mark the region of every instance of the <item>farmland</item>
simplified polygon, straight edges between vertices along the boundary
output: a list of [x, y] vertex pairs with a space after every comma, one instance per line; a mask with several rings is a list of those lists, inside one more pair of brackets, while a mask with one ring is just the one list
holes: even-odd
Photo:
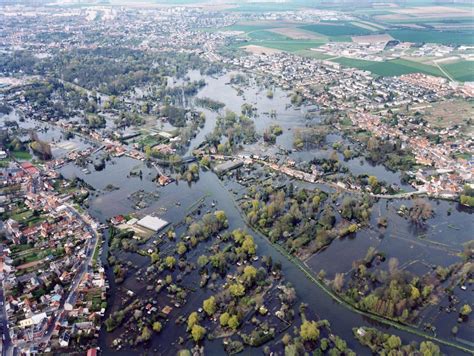
[[307, 25], [301, 27], [302, 29], [318, 33], [323, 35], [330, 36], [340, 36], [361, 35], [365, 35], [373, 33], [373, 31], [353, 25], [349, 23], [341, 23], [336, 24], [328, 23], [323, 23]]
[[282, 34], [260, 28], [260, 29], [247, 31], [246, 35], [249, 40], [245, 45], [251, 46], [255, 46], [290, 52], [305, 50], [318, 46], [326, 42], [324, 39], [293, 39]]
[[248, 35], [252, 40], [261, 41], [285, 41], [290, 40], [292, 39], [282, 34], [279, 34], [274, 32], [263, 30], [258, 30], [260, 31], [255, 31], [248, 33]]
[[331, 58], [331, 56], [321, 52], [309, 50], [299, 50], [301, 51], [296, 51], [295, 54], [305, 57], [310, 58], [324, 60], [330, 58]]
[[455, 79], [461, 81], [474, 81], [474, 61], [463, 61], [461, 62], [457, 62], [440, 65], [445, 71]]
[[271, 48], [254, 45], [248, 45], [240, 48], [244, 49], [248, 52], [254, 54], [271, 54], [280, 52], [280, 50]]
[[224, 30], [229, 31], [241, 31], [247, 33], [254, 31], [269, 29], [279, 27], [279, 25], [275, 23], [276, 24], [271, 24], [262, 22], [262, 23], [257, 22], [253, 22], [251, 23], [240, 23], [225, 27]]
[[303, 30], [303, 29], [291, 27], [285, 27], [283, 28], [278, 28], [270, 29], [270, 31], [290, 38], [299, 40], [300, 39], [324, 39], [327, 37], [319, 35], [313, 32]]
[[474, 45], [474, 33], [471, 31], [445, 31], [410, 29], [399, 29], [397, 30], [393, 30], [387, 31], [391, 36], [401, 41], [420, 42], [438, 43], [460, 45]]
[[432, 75], [443, 76], [443, 74], [437, 68], [419, 63], [400, 59], [382, 62], [377, 62], [353, 59], [345, 58], [344, 57], [332, 60], [344, 66], [357, 68], [369, 71], [376, 75], [383, 76], [394, 76], [418, 72]]

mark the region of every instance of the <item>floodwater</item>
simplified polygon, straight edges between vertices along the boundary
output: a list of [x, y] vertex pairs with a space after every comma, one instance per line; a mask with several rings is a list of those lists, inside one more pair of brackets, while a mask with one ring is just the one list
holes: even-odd
[[[460, 260], [455, 251], [460, 251], [462, 243], [471, 239], [472, 215], [449, 202], [433, 202], [435, 216], [430, 222], [428, 229], [420, 232], [395, 213], [401, 203], [409, 206], [410, 202], [386, 202], [382, 200], [373, 206], [372, 228], [357, 233], [356, 237], [337, 240], [326, 250], [312, 257], [306, 262], [316, 272], [323, 267], [329, 274], [350, 271], [352, 260], [363, 257], [370, 246], [398, 258], [401, 266], [415, 259], [420, 261], [420, 272], [429, 264], [448, 265]], [[180, 222], [187, 215], [187, 208], [203, 197], [217, 202], [217, 209], [224, 210], [228, 218], [230, 230], [237, 228], [248, 229], [235, 205], [234, 198], [213, 172], [201, 171], [199, 181], [189, 184], [185, 182], [173, 183], [165, 187], [158, 187], [152, 180], [156, 175], [155, 171], [142, 162], [126, 157], [119, 157], [107, 162], [105, 169], [96, 172], [90, 164], [90, 174], [85, 174], [80, 168], [71, 163], [61, 168], [61, 173], [68, 178], [79, 177], [98, 190], [89, 199], [89, 212], [101, 222], [116, 215], [137, 212], [129, 196], [139, 190], [158, 194], [159, 198], [144, 209], [138, 210], [139, 214], [153, 213], [172, 223]], [[229, 82], [232, 72], [218, 78], [204, 77], [207, 85], [198, 92], [197, 97], [210, 97], [226, 104], [226, 108], [240, 113], [242, 104], [247, 102], [257, 107], [257, 116], [254, 120], [258, 133], [262, 133], [269, 125], [278, 124], [283, 128], [283, 134], [277, 138], [276, 146], [292, 150], [293, 129], [306, 126], [305, 108], [294, 109], [290, 104], [289, 94], [275, 87], [273, 100], [266, 97], [266, 90], [255, 84], [244, 88], [241, 96]], [[330, 321], [333, 332], [347, 341], [349, 347], [361, 353], [367, 353], [352, 336], [352, 327], [375, 325], [371, 321], [337, 303], [306, 277], [304, 273], [278, 251], [264, 238], [250, 230], [258, 246], [258, 254], [270, 256], [276, 261], [281, 261], [284, 278], [295, 287], [298, 298], [296, 306], [301, 302], [308, 303], [319, 317]], [[178, 314], [187, 315], [201, 306], [202, 300], [208, 297], [209, 292], [200, 288], [188, 296], [188, 302], [181, 308], [174, 311], [170, 321], [159, 335], [153, 335], [151, 350], [159, 349], [161, 354], [173, 354], [178, 348], [174, 343], [181, 334], [182, 328], [171, 325]], [[377, 176], [379, 180], [400, 184], [400, 175], [387, 170], [382, 166], [373, 166], [360, 157], [344, 163], [355, 175], [365, 173]], [[204, 109], [207, 118], [205, 126], [190, 143], [188, 155], [214, 127], [217, 113]], [[110, 345], [117, 335], [106, 333], [103, 327], [99, 340], [103, 353], [129, 355], [143, 350], [116, 352]], [[108, 313], [118, 308], [118, 291], [113, 278], [113, 273], [108, 269], [111, 286]], [[61, 133], [51, 128], [40, 134], [41, 138], [57, 141], [59, 149], [67, 141], [61, 140]], [[134, 254], [123, 253], [122, 257], [140, 268], [146, 267], [147, 259]], [[224, 353], [221, 340], [206, 341], [206, 350], [209, 354]], [[386, 328], [386, 332], [397, 334], [407, 343], [413, 340], [422, 341], [419, 337], [391, 328]], [[326, 153], [315, 149], [306, 152], [294, 153], [294, 157], [308, 160]], [[449, 323], [449, 328], [443, 327], [442, 336], [448, 338], [453, 314], [447, 317], [433, 316], [437, 323]], [[388, 227], [381, 237], [375, 222], [379, 215], [388, 217]], [[472, 322], [461, 327], [459, 337], [472, 341]], [[144, 293], [143, 287], [131, 278], [123, 283], [126, 287], [134, 290], [137, 294]], [[446, 245], [452, 253], [447, 254], [429, 241], [435, 241]], [[88, 144], [77, 136], [71, 142], [79, 146]], [[194, 70], [190, 75], [191, 80], [201, 79], [201, 75]], [[142, 170], [142, 177], [130, 176], [130, 172]], [[107, 248], [104, 243], [102, 259], [106, 264]], [[111, 191], [105, 191], [108, 183], [119, 189]], [[266, 114], [272, 110], [276, 112], [276, 119]], [[457, 351], [442, 347], [443, 351], [452, 353]], [[251, 354], [256, 351], [248, 348], [244, 354]], [[187, 341], [184, 346], [190, 347], [191, 343]], [[56, 155], [64, 151], [52, 151]], [[308, 120], [318, 121], [317, 117]]]

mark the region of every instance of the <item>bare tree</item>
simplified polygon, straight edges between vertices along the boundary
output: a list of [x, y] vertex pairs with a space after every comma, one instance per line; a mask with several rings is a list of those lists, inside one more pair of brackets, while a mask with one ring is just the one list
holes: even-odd
[[431, 205], [428, 201], [421, 199], [416, 199], [413, 206], [410, 210], [410, 211], [409, 215], [411, 220], [416, 223], [422, 223], [433, 216], [433, 210]]
[[393, 257], [392, 256], [389, 260], [388, 265], [390, 274], [392, 275], [398, 271], [399, 261], [397, 258]]
[[333, 288], [338, 292], [340, 292], [344, 284], [344, 274], [342, 273], [336, 273], [335, 277], [333, 281]]

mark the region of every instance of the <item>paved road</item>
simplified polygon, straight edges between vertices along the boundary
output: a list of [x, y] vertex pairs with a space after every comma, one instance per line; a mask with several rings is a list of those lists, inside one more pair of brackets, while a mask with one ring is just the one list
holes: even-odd
[[[343, 187], [334, 182], [321, 179], [317, 179], [316, 181], [302, 180], [312, 183], [324, 184], [332, 187], [336, 189], [343, 190], [355, 194], [360, 194], [369, 195], [376, 198], [389, 199], [405, 199], [414, 196], [427, 194], [426, 190], [421, 190], [409, 192], [390, 194], [375, 194], [371, 192], [361, 191]], [[209, 155], [211, 158], [218, 159], [222, 158], [226, 160], [242, 160], [242, 158], [237, 156]], [[273, 169], [268, 162], [259, 159], [251, 158], [252, 162], [261, 164], [271, 169]], [[303, 174], [304, 172], [291, 168], [295, 172]], [[282, 173], [285, 174], [285, 172], [278, 170]]]

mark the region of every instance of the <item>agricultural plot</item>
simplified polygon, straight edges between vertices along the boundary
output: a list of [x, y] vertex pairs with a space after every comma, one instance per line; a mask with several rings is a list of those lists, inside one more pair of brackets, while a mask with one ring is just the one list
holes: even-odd
[[240, 47], [244, 49], [249, 53], [261, 55], [262, 54], [267, 54], [267, 55], [281, 52], [281, 51], [277, 49], [271, 48], [255, 45], [247, 45], [249, 46]]
[[278, 24], [270, 24], [266, 22], [264, 23], [254, 22], [250, 22], [252, 23], [240, 23], [225, 27], [224, 30], [229, 31], [241, 31], [247, 33], [254, 31], [264, 30], [279, 27]]
[[456, 80], [464, 82], [469, 82], [474, 81], [474, 61], [461, 61], [461, 62], [442, 64], [440, 64], [443, 70], [444, 70]]
[[277, 50], [291, 52], [302, 50], [306, 50], [312, 48], [317, 47], [326, 42], [325, 40], [298, 40], [276, 33], [270, 31], [262, 30], [254, 31], [247, 34], [250, 40], [247, 44], [247, 48], [251, 45], [250, 49], [253, 51], [257, 49], [262, 47]]
[[262, 30], [258, 30], [260, 31], [254, 31], [247, 34], [252, 40], [261, 41], [285, 41], [290, 39], [291, 41], [291, 38], [282, 34], [277, 33], [270, 31]]
[[234, 31], [242, 31], [249, 40], [244, 46], [239, 47], [253, 53], [273, 53], [279, 51], [296, 52], [294, 51], [308, 50], [327, 42], [327, 37], [312, 32], [297, 28], [286, 22], [262, 21], [256, 21], [252, 22], [244, 22], [234, 25], [226, 27], [225, 30]]
[[363, 28], [355, 26], [349, 23], [340, 23], [336, 24], [328, 23], [319, 23], [317, 24], [307, 25], [299, 27], [305, 30], [318, 33], [329, 37], [336, 36], [364, 35], [371, 34], [373, 31]]
[[294, 53], [301, 56], [309, 58], [316, 59], [324, 60], [333, 57], [331, 56], [326, 54], [318, 51], [308, 50], [301, 50], [294, 52]]
[[369, 23], [355, 22], [349, 22], [353, 25], [357, 27], [358, 27], [369, 30], [370, 31], [376, 31], [380, 30], [378, 28], [368, 24]]
[[378, 34], [380, 35], [375, 35], [357, 36], [353, 36], [352, 38], [352, 42], [359, 43], [372, 43], [387, 42], [393, 39], [390, 35], [386, 34]]
[[373, 22], [369, 21], [358, 20], [356, 23], [359, 24], [364, 24], [368, 25], [368, 26], [376, 29], [377, 30], [383, 30], [387, 29], [387, 27], [378, 23]]
[[383, 76], [395, 76], [412, 73], [422, 73], [439, 76], [444, 76], [442, 72], [437, 69], [437, 68], [419, 63], [409, 61], [400, 59], [383, 62], [377, 62], [354, 59], [346, 58], [343, 57], [332, 60], [344, 66], [367, 70], [376, 75]]
[[474, 31], [445, 31], [410, 29], [399, 29], [397, 30], [391, 30], [387, 33], [396, 39], [405, 42], [419, 42], [436, 43], [460, 45], [474, 45]]
[[299, 40], [304, 39], [326, 39], [326, 37], [324, 36], [319, 35], [313, 32], [307, 31], [304, 30], [299, 28], [286, 27], [284, 28], [275, 28], [268, 31], [270, 31], [290, 38], [293, 39]]

